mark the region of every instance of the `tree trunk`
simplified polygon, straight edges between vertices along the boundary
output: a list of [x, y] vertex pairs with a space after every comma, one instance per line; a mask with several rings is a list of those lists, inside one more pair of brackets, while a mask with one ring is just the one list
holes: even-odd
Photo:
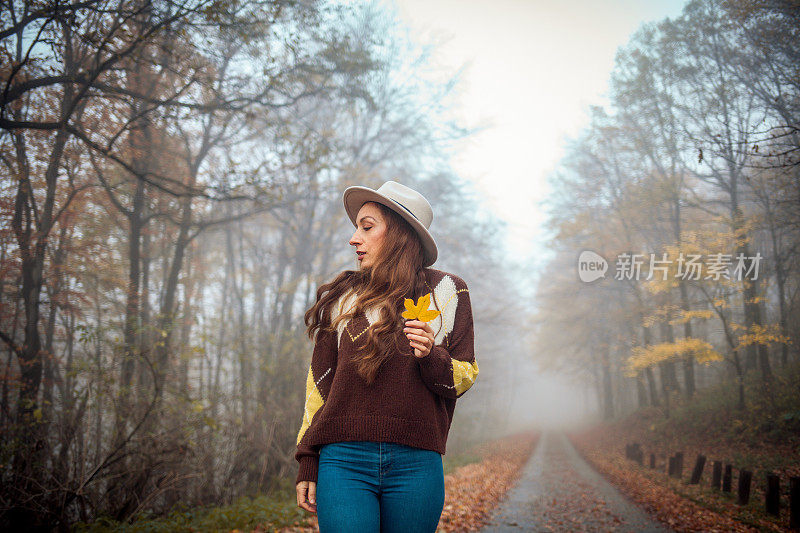
[[[39, 409], [38, 394], [42, 378], [43, 364], [42, 342], [39, 330], [40, 310], [40, 297], [43, 285], [43, 271], [47, 252], [49, 235], [54, 223], [54, 210], [59, 166], [68, 135], [63, 128], [56, 132], [45, 175], [46, 192], [39, 220], [35, 220], [33, 189], [28, 168], [19, 176], [13, 217], [11, 225], [20, 250], [22, 284], [19, 295], [24, 305], [24, 343], [14, 348], [20, 367], [20, 378], [17, 407], [15, 419], [19, 433], [19, 447], [14, 455], [12, 468], [14, 484], [23, 494], [29, 494], [43, 482], [46, 453], [46, 439], [37, 420], [37, 414], [42, 415]], [[44, 518], [26, 508], [11, 512], [11, 520], [16, 526], [36, 524]], [[20, 136], [16, 145], [19, 161], [26, 161], [25, 149]], [[66, 90], [62, 102], [62, 109], [69, 109], [71, 96]]]
[[[652, 367], [649, 366], [645, 368], [645, 374], [647, 378], [650, 398], [650, 405], [658, 407], [660, 403], [657, 384], [654, 375]], [[646, 326], [642, 326], [644, 346], [652, 345], [652, 336], [650, 327]]]
[[603, 382], [603, 418], [606, 420], [611, 420], [614, 416], [613, 397], [610, 364], [610, 358], [609, 347], [607, 343], [603, 343], [601, 355], [601, 363]]
[[[749, 271], [753, 262], [750, 258], [749, 247], [747, 243], [743, 243], [737, 247], [736, 252], [744, 257], [744, 270], [741, 281], [744, 289], [743, 293], [745, 317], [745, 324], [750, 331], [754, 325], [761, 326], [761, 305], [755, 300], [758, 295], [758, 279], [750, 279], [743, 274]], [[760, 367], [763, 381], [767, 383], [772, 382], [772, 373], [767, 346], [762, 343], [747, 345], [746, 369], [755, 368], [756, 357]], [[734, 234], [738, 235], [741, 231], [743, 226], [743, 216], [736, 202], [734, 193], [732, 191], [733, 205]]]

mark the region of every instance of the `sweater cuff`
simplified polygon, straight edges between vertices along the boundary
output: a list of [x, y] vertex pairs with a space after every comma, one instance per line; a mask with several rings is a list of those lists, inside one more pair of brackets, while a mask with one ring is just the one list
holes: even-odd
[[448, 351], [443, 346], [435, 345], [427, 356], [420, 358], [416, 358], [421, 372], [422, 378], [428, 389], [437, 394], [447, 397], [456, 398], [455, 388], [451, 385], [453, 378], [453, 367], [452, 359]]
[[450, 374], [452, 369], [451, 357], [448, 351], [443, 347], [438, 345], [434, 345], [427, 356], [421, 358], [417, 358], [418, 362], [434, 375], [438, 376]]
[[318, 472], [318, 458], [308, 456], [300, 458], [299, 465], [299, 470], [295, 485], [301, 481], [311, 481], [316, 483]]

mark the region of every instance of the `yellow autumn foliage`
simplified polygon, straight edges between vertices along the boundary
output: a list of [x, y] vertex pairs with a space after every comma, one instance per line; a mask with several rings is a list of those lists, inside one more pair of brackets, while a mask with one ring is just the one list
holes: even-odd
[[654, 366], [660, 363], [680, 359], [688, 354], [692, 354], [695, 360], [699, 363], [707, 364], [714, 361], [721, 361], [724, 357], [715, 350], [711, 344], [701, 339], [690, 337], [671, 342], [661, 343], [653, 345], [633, 347], [631, 355], [628, 359], [624, 374], [629, 377], [634, 377], [643, 369]]
[[677, 317], [669, 321], [669, 324], [674, 325], [682, 324], [688, 322], [693, 319], [709, 319], [714, 317], [715, 313], [711, 310], [680, 310]]
[[771, 324], [763, 325], [753, 324], [749, 329], [742, 326], [738, 329], [744, 329], [748, 332], [739, 335], [738, 340], [737, 350], [753, 344], [760, 344], [769, 345], [775, 343], [791, 344], [791, 340], [786, 336], [780, 333], [780, 329], [778, 324]]
[[674, 317], [679, 315], [683, 310], [675, 304], [668, 304], [656, 309], [655, 309], [653, 313], [644, 317], [642, 321], [643, 327], [651, 327], [660, 322], [670, 320]]
[[716, 308], [723, 309], [727, 309], [729, 306], [727, 300], [723, 298], [718, 299], [714, 300], [713, 304]]

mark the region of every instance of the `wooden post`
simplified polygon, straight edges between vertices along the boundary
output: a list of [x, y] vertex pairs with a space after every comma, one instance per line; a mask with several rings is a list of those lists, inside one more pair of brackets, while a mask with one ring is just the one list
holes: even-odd
[[780, 516], [780, 480], [778, 475], [774, 473], [767, 473], [767, 484], [765, 498], [766, 512], [774, 516]]
[[751, 481], [752, 479], [752, 472], [750, 471], [740, 469], [738, 480], [738, 505], [746, 505], [749, 501]]
[[656, 467], [656, 458], [654, 453], [650, 453], [650, 467], [651, 469], [655, 469]]
[[683, 452], [676, 452], [675, 457], [676, 455], [676, 477], [680, 478], [682, 477], [683, 467]]
[[693, 470], [690, 481], [690, 484], [698, 484], [702, 475], [703, 470], [706, 459], [705, 455], [699, 454], [697, 457], [696, 463]]
[[671, 477], [675, 476], [674, 475], [675, 469], [675, 457], [673, 456], [669, 456], [668, 461], [668, 475]]
[[732, 478], [732, 465], [726, 463], [723, 479], [722, 490], [725, 492], [731, 492]]
[[722, 463], [719, 461], [713, 461], [713, 468], [712, 487], [720, 491], [721, 486], [722, 468]]
[[790, 529], [800, 529], [800, 477], [790, 477]]
[[642, 465], [643, 461], [643, 452], [639, 443], [631, 443], [626, 446], [626, 456], [630, 459], [635, 461]]

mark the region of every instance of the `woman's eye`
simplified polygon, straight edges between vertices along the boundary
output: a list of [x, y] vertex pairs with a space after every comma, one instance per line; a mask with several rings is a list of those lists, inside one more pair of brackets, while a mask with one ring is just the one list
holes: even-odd
[[372, 228], [370, 227], [365, 227], [364, 230], [367, 231]]

